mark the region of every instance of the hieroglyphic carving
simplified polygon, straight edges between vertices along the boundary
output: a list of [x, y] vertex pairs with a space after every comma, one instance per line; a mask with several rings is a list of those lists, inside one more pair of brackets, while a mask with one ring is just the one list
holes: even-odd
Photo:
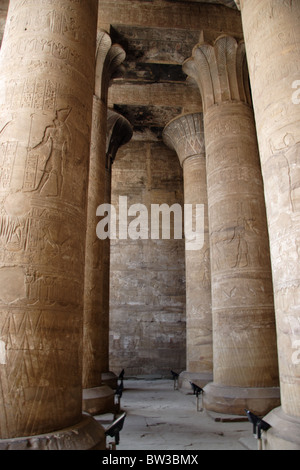
[[[56, 266], [70, 271], [76, 271], [77, 264], [83, 262], [84, 253], [76, 236], [76, 232], [73, 227], [78, 226], [79, 220], [75, 215], [68, 214], [71, 224], [66, 224], [64, 214], [51, 214], [51, 211], [46, 211], [40, 208], [32, 208], [26, 216], [18, 216], [8, 215], [3, 212], [0, 216], [0, 245], [2, 249], [0, 256], [1, 261], [16, 263], [20, 260], [25, 252], [31, 259], [35, 254], [42, 265], [46, 266], [49, 258], [52, 260], [53, 267]], [[35, 233], [39, 233], [39, 238], [38, 240]]]
[[[298, 419], [300, 415], [299, 363], [293, 363], [293, 356], [298, 362], [294, 347], [296, 322], [299, 303], [300, 284], [299, 279], [299, 221], [300, 197], [299, 148], [300, 144], [299, 121], [300, 108], [292, 102], [292, 84], [300, 77], [300, 39], [299, 28], [300, 6], [298, 1], [290, 0], [278, 1], [240, 0], [251, 83], [260, 151], [268, 218], [275, 298], [281, 382], [281, 395], [283, 412]], [[277, 446], [284, 425], [274, 430]]]
[[164, 130], [163, 137], [165, 144], [176, 151], [182, 166], [185, 159], [195, 155], [205, 155], [204, 131], [203, 122], [203, 115], [200, 113], [195, 113], [193, 114], [185, 114], [177, 118], [176, 118], [167, 125]]
[[27, 239], [28, 231], [30, 224], [29, 220], [17, 217], [13, 217], [2, 215], [0, 217], [0, 247], [2, 244], [2, 247], [10, 252], [17, 252], [25, 249]]
[[[75, 15], [70, 16], [65, 9], [60, 10], [56, 8], [52, 10], [48, 11], [42, 8], [37, 8], [35, 11], [35, 15], [28, 16], [28, 10], [19, 8], [25, 5], [28, 9], [35, 1], [28, 1], [21, 4], [16, 3], [13, 8], [15, 21], [8, 24], [7, 33], [8, 34], [14, 35], [17, 30], [19, 23], [25, 21], [27, 29], [29, 29], [34, 32], [41, 32], [47, 30], [47, 31], [72, 40], [77, 41], [82, 38], [81, 26], [80, 19]], [[50, 2], [48, 6], [52, 6]]]
[[[85, 74], [89, 72], [83, 66], [86, 62], [86, 58], [73, 49], [59, 42], [52, 40], [43, 40], [35, 38], [28, 40], [22, 39], [11, 45], [5, 52], [4, 56], [10, 56], [22, 58], [25, 54], [38, 55], [43, 53], [48, 55], [51, 59], [60, 60], [66, 62], [72, 67], [79, 71], [81, 71]], [[30, 59], [31, 63], [34, 59]]]
[[[208, 200], [211, 254], [212, 304], [214, 323], [214, 382], [219, 385], [252, 387], [254, 383], [259, 384], [255, 371], [257, 366], [261, 372], [263, 368], [268, 375], [270, 370], [275, 373], [267, 386], [273, 387], [276, 383], [277, 363], [269, 352], [269, 347], [276, 348], [271, 269], [269, 261], [261, 255], [268, 250], [268, 238], [262, 180], [257, 144], [253, 111], [251, 107], [251, 99], [247, 82], [247, 69], [244, 43], [223, 35], [212, 44], [201, 42], [193, 49], [193, 56], [184, 63], [184, 71], [197, 81], [204, 104], [204, 125], [207, 161]], [[250, 350], [253, 344], [260, 344], [267, 318], [270, 342], [263, 352], [264, 361], [254, 361]], [[212, 397], [209, 409], [216, 410], [220, 405]], [[251, 332], [245, 327], [250, 315], [253, 321]], [[233, 343], [239, 342], [239, 354], [233, 349]], [[259, 313], [262, 309], [266, 313], [263, 322]], [[261, 386], [266, 386], [266, 380], [261, 376]], [[225, 400], [224, 404], [224, 412], [229, 405]], [[226, 322], [222, 322], [221, 318], [226, 315]], [[231, 332], [227, 334], [229, 327]]]
[[[47, 306], [63, 306], [66, 308], [79, 305], [81, 301], [80, 297], [82, 289], [79, 283], [75, 280], [66, 278], [51, 274], [40, 273], [37, 271], [30, 269], [25, 272], [26, 296], [26, 303], [39, 307], [40, 305]], [[71, 295], [72, 302], [70, 302], [70, 291]], [[63, 282], [64, 289], [61, 288]]]
[[235, 268], [248, 267], [249, 265], [249, 249], [248, 244], [246, 238], [246, 221], [242, 218], [240, 218], [237, 223], [236, 227], [235, 227], [233, 236], [230, 243], [235, 242], [237, 251], [236, 262], [233, 267]]
[[18, 142], [2, 142], [0, 148], [0, 190], [9, 188], [13, 171], [15, 160], [16, 155], [18, 147]]
[[59, 84], [49, 79], [45, 80], [36, 79], [35, 81], [30, 80], [17, 80], [15, 79], [8, 82], [6, 89], [6, 105], [10, 108], [21, 107], [23, 108], [28, 107], [36, 109], [49, 110], [54, 110], [56, 106], [56, 98]]
[[[31, 62], [38, 60], [38, 55], [47, 54], [48, 58], [48, 65], [51, 58], [62, 60], [66, 63], [87, 77], [92, 72], [91, 68], [90, 55], [82, 53], [81, 41], [94, 40], [90, 31], [84, 37], [79, 19], [72, 11], [72, 9], [65, 9], [54, 5], [48, 4], [48, 8], [54, 8], [49, 11], [46, 9], [32, 8], [30, 4], [23, 4], [16, 8], [16, 13], [14, 16], [14, 21], [8, 23], [5, 34], [10, 39], [4, 43], [6, 47], [3, 52], [4, 57], [14, 58], [15, 61], [22, 59]], [[46, 28], [49, 36], [41, 37]], [[21, 33], [14, 34], [21, 24]], [[27, 8], [31, 8], [31, 14], [29, 17]], [[27, 34], [29, 30], [31, 34]]]
[[[69, 426], [80, 421], [82, 406], [79, 345], [82, 331], [84, 258], [86, 219], [86, 193], [94, 79], [97, 16], [97, 0], [84, 1], [80, 0], [10, 0], [7, 27], [1, 49], [0, 148], [0, 339], [6, 343], [6, 367], [0, 369], [0, 438], [5, 438], [44, 433]], [[12, 405], [13, 413], [5, 413], [3, 403]], [[66, 412], [57, 414], [59, 408]], [[63, 364], [69, 364], [65, 370]]]
[[290, 210], [297, 213], [300, 209], [300, 172], [299, 165], [300, 161], [299, 156], [300, 142], [295, 142], [295, 136], [291, 133], [281, 134], [276, 143], [270, 138], [269, 144], [271, 153], [273, 154], [276, 159], [281, 158], [284, 160], [285, 164], [286, 177], [288, 181], [288, 190], [290, 206]]

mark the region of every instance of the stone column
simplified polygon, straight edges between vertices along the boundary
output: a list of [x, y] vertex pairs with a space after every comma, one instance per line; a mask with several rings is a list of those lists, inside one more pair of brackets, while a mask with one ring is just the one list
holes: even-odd
[[282, 408], [273, 411], [266, 419], [273, 427], [266, 435], [266, 448], [291, 448], [300, 449], [300, 310], [299, 306], [300, 292], [299, 238], [300, 228], [300, 171], [299, 167], [300, 145], [300, 102], [299, 98], [300, 74], [300, 1], [287, 2], [275, 0], [244, 0], [240, 2], [254, 106], [264, 183], [269, 228], [276, 314]]
[[[111, 189], [112, 167], [119, 149], [131, 140], [133, 134], [133, 130], [128, 120], [118, 113], [108, 108], [107, 113], [106, 153], [105, 164], [105, 175], [104, 198], [103, 202], [107, 204], [111, 204]], [[102, 377], [103, 382], [115, 389], [117, 386], [117, 378], [115, 374], [109, 371], [109, 302], [110, 280], [110, 239], [102, 240], [103, 252], [103, 284], [105, 308], [103, 310], [102, 355], [103, 370]]]
[[92, 418], [82, 415], [82, 334], [83, 310], [84, 254], [86, 231], [86, 193], [93, 94], [97, 17], [97, 0], [29, 0], [25, 2], [11, 0], [0, 57], [1, 71], [0, 115], [1, 119], [0, 144], [0, 233], [1, 253], [0, 282], [0, 438], [0, 448], [14, 448], [51, 449], [70, 448], [87, 449], [93, 447], [105, 449], [104, 431]]
[[[208, 225], [207, 191], [205, 145], [204, 140], [203, 117], [201, 113], [181, 115], [172, 121], [164, 128], [163, 137], [165, 144], [176, 152], [183, 168], [184, 182], [184, 203], [193, 205], [193, 218], [204, 236], [204, 243], [197, 247], [196, 240], [189, 240], [186, 235], [186, 318], [187, 324], [186, 328], [187, 344], [187, 370], [179, 375], [179, 385], [181, 389], [191, 389], [190, 381], [201, 387], [212, 381], [213, 364], [212, 359], [212, 322], [211, 299], [210, 256]], [[196, 221], [196, 205], [201, 205], [204, 210], [204, 222], [202, 218]]]
[[247, 79], [244, 44], [229, 36], [220, 36], [213, 45], [203, 42], [194, 47], [193, 56], [184, 63], [184, 71], [197, 81], [203, 100], [207, 169], [209, 221], [211, 260], [213, 331], [214, 382], [205, 388], [204, 402], [207, 409], [223, 413], [244, 414], [244, 408], [250, 408], [253, 412], [261, 415], [279, 404], [278, 372], [272, 282], [263, 187], [259, 159], [254, 119]]
[[112, 45], [110, 36], [105, 32], [99, 32], [97, 39], [95, 92], [94, 93], [92, 135], [91, 140], [88, 197], [87, 231], [85, 257], [84, 310], [83, 347], [83, 409], [91, 414], [100, 414], [114, 411], [114, 392], [110, 386], [116, 388], [118, 378], [113, 374], [109, 373], [109, 363], [108, 359], [109, 349], [108, 337], [109, 333], [109, 246], [106, 241], [99, 240], [96, 233], [96, 229], [98, 220], [96, 214], [98, 206], [107, 202], [107, 158], [106, 154], [107, 136], [107, 97], [110, 80], [113, 74], [125, 58], [125, 52], [119, 45]]
[[130, 123], [125, 117], [111, 109], [108, 109], [107, 118], [107, 128], [106, 151], [106, 191], [106, 198], [105, 202], [111, 203], [111, 176], [112, 166], [115, 160], [119, 148], [128, 143], [131, 139], [133, 135], [133, 129]]

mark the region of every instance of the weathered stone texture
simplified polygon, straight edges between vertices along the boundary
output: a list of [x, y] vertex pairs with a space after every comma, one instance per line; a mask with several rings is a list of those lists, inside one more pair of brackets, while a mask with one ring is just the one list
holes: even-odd
[[200, 30], [204, 29], [217, 32], [217, 34], [226, 33], [228, 34], [237, 33], [239, 37], [243, 36], [240, 16], [239, 12], [217, 5], [199, 2], [176, 2], [172, 4], [168, 1], [162, 0], [156, 3], [155, 7], [151, 2], [145, 2], [137, 0], [102, 0], [99, 4], [99, 25], [120, 24], [148, 27], [167, 28], [174, 28], [190, 30]]
[[[259, 165], [259, 158], [255, 141], [255, 130], [252, 109], [241, 103], [222, 104], [222, 110], [217, 107], [212, 108], [205, 117], [206, 125], [207, 160], [212, 269], [212, 292], [214, 319], [214, 380], [220, 384], [244, 387], [275, 387], [278, 382], [273, 296], [262, 180]], [[229, 122], [233, 132], [226, 128]]]
[[5, 345], [5, 356], [1, 357], [0, 374], [0, 438], [8, 438], [50, 432], [70, 426], [81, 421], [81, 385], [84, 258], [86, 227], [86, 193], [93, 92], [97, 1], [39, 0], [23, 2], [12, 0], [9, 7], [8, 20], [1, 51], [0, 148], [1, 177], [0, 182], [0, 336]]
[[105, 276], [109, 276], [104, 267], [104, 243], [97, 238], [96, 230], [97, 222], [96, 211], [99, 204], [105, 201], [105, 190], [106, 140], [107, 106], [98, 96], [94, 95], [93, 106], [93, 120], [91, 140], [88, 197], [87, 230], [85, 256], [84, 312], [83, 339], [83, 388], [98, 387], [101, 383], [101, 373], [105, 371], [107, 363], [107, 353], [108, 341], [104, 338], [108, 336], [108, 305], [109, 293], [105, 286]]
[[118, 45], [113, 45], [110, 36], [105, 32], [99, 31], [97, 36], [96, 53], [95, 86], [94, 90], [89, 172], [86, 245], [85, 254], [84, 309], [83, 346], [83, 388], [86, 389], [100, 386], [102, 382], [102, 373], [108, 372], [109, 364], [109, 264], [109, 240], [99, 240], [96, 233], [97, 221], [96, 213], [99, 205], [110, 202], [111, 186], [111, 157], [107, 151], [112, 139], [111, 125], [108, 126], [108, 119], [107, 98], [109, 85], [111, 77], [125, 58], [125, 51]]
[[[300, 216], [299, 130], [300, 110], [300, 0], [0, 0], [0, 449], [105, 449], [104, 430], [91, 418], [82, 417], [82, 397], [93, 412], [114, 408], [114, 393], [108, 386], [122, 369], [129, 375], [169, 374], [171, 369], [183, 372], [185, 383], [201, 370], [208, 381], [213, 361], [214, 380], [204, 388], [203, 402], [207, 409], [223, 413], [243, 413], [246, 406], [261, 416], [279, 402], [277, 351], [282, 405], [264, 418], [272, 427], [263, 437], [264, 449], [299, 449], [300, 425], [300, 295], [299, 246]], [[110, 240], [98, 240], [96, 209], [101, 203], [111, 203], [118, 209], [118, 196], [127, 196], [127, 206], [143, 203], [150, 213], [151, 204], [195, 203], [206, 198], [205, 245], [201, 253], [185, 250], [185, 240], [150, 240], [150, 215], [142, 239], [112, 240], [110, 264]], [[125, 144], [115, 111], [129, 121], [134, 131], [133, 140], [120, 151], [114, 164], [111, 201], [111, 167], [120, 145]], [[197, 144], [204, 139], [183, 115], [204, 114], [205, 149]], [[179, 115], [183, 126], [175, 125], [171, 149], [162, 144], [163, 129]], [[211, 306], [213, 325], [213, 352], [208, 314]], [[274, 299], [278, 335], [274, 324]]]
[[[185, 62], [183, 69], [197, 81], [203, 102], [207, 168], [208, 201], [212, 287], [214, 381], [216, 392], [214, 399], [213, 384], [204, 393], [205, 406], [209, 409], [231, 413], [241, 414], [245, 406], [250, 406], [246, 390], [257, 388], [258, 397], [262, 387], [272, 388], [278, 386], [278, 372], [272, 279], [270, 262], [264, 197], [253, 111], [248, 86], [244, 44], [229, 36], [223, 35], [211, 44], [203, 41], [194, 48], [192, 57]], [[279, 393], [276, 402], [271, 399], [272, 391], [265, 403], [266, 412], [279, 403]], [[219, 387], [224, 387], [223, 404], [220, 396]], [[235, 388], [230, 398], [225, 388]], [[244, 394], [244, 401], [236, 399]], [[258, 405], [251, 401], [253, 407]]]
[[[212, 349], [212, 325], [211, 292], [210, 255], [208, 220], [206, 165], [203, 121], [203, 117], [201, 113], [178, 116], [165, 127], [163, 135], [164, 143], [176, 151], [180, 162], [183, 168], [184, 182], [184, 204], [192, 205], [193, 211], [193, 229], [197, 228], [199, 237], [201, 237], [201, 247], [193, 237], [185, 233], [186, 287], [187, 345], [187, 363], [186, 372], [193, 373], [213, 372]], [[197, 205], [202, 206], [204, 217], [202, 221], [202, 212], [200, 217], [196, 215]]]
[[288, 430], [294, 426], [294, 434], [300, 435], [300, 379], [299, 347], [300, 335], [299, 294], [300, 290], [299, 243], [300, 218], [299, 191], [300, 106], [293, 86], [298, 85], [300, 76], [300, 31], [299, 27], [300, 15], [300, 5], [298, 1], [283, 2], [272, 0], [261, 2], [257, 0], [241, 0], [239, 3], [241, 8], [253, 98], [264, 183], [269, 229], [277, 327], [282, 408], [283, 413], [268, 416], [275, 428], [267, 434], [267, 448], [274, 449], [281, 445], [286, 448], [293, 445], [299, 450], [299, 444]]
[[[127, 375], [140, 375], [156, 373], [169, 375], [170, 369], [183, 370], [185, 366], [185, 288], [184, 265], [184, 240], [131, 240], [111, 241], [110, 338], [110, 351], [111, 369], [117, 373], [124, 367]], [[112, 194], [112, 202], [117, 208], [119, 197], [129, 195], [128, 206], [137, 203], [144, 204], [150, 212], [150, 204], [165, 204], [183, 203], [182, 172], [176, 154], [168, 149], [162, 144], [156, 144], [149, 142], [133, 142], [120, 149], [113, 167]]]

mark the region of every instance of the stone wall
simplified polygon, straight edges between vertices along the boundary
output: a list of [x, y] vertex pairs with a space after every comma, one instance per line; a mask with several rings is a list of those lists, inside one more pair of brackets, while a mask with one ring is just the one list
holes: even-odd
[[[110, 369], [116, 373], [125, 367], [126, 375], [142, 375], [153, 374], [170, 375], [170, 368], [181, 372], [185, 367], [186, 354], [185, 333], [185, 259], [184, 240], [151, 240], [149, 235], [149, 239], [139, 240], [112, 240], [111, 245], [110, 333]], [[183, 204], [183, 180], [182, 171], [176, 153], [170, 150], [162, 143], [133, 140], [119, 151], [112, 171], [112, 204], [118, 208], [119, 196], [128, 196], [128, 208], [133, 204], [145, 204], [150, 215], [151, 204], [167, 204], [171, 206], [175, 203]], [[129, 217], [128, 222], [134, 219]]]

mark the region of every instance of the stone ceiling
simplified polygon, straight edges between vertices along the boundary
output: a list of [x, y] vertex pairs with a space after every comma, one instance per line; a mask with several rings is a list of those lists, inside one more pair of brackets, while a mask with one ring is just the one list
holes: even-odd
[[104, 24], [109, 18], [103, 13], [108, 7], [111, 26], [110, 32], [113, 42], [121, 45], [126, 53], [122, 77], [114, 80], [109, 92], [110, 106], [125, 116], [133, 125], [135, 132], [135, 138], [160, 139], [164, 126], [173, 118], [184, 112], [195, 112], [203, 110], [199, 90], [195, 83], [184, 74], [182, 68], [183, 62], [192, 55], [193, 48], [203, 36], [206, 40], [213, 40], [223, 33], [232, 34], [238, 38], [242, 38], [242, 28], [240, 15], [233, 0], [206, 1], [198, 0], [193, 2], [185, 0], [111, 0], [106, 2], [101, 0], [100, 17], [104, 16]]

